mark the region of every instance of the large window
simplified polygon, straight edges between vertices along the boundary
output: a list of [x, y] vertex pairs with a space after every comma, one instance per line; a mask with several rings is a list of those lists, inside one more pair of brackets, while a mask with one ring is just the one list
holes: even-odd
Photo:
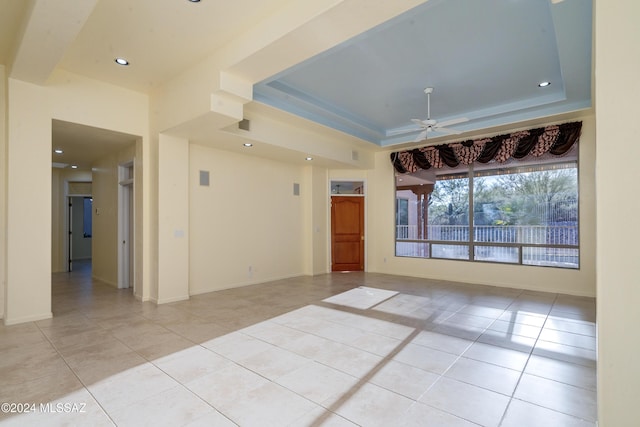
[[396, 180], [397, 215], [396, 222], [396, 255], [400, 256], [462, 260], [571, 268], [579, 268], [578, 215], [578, 161], [565, 158], [560, 162], [538, 161], [512, 163], [512, 167], [490, 163], [439, 169], [429, 177], [418, 174], [404, 174]]

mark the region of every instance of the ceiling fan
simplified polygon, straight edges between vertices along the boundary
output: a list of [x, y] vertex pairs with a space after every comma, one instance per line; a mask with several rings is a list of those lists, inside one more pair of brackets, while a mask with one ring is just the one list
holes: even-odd
[[459, 134], [463, 132], [461, 131], [447, 128], [447, 126], [453, 125], [469, 121], [467, 117], [462, 117], [439, 122], [435, 119], [431, 119], [430, 112], [430, 96], [433, 91], [433, 87], [428, 87], [423, 90], [427, 96], [427, 119], [423, 120], [417, 119], [412, 119], [410, 120], [420, 126], [422, 130], [413, 142], [417, 142], [426, 139], [428, 133], [435, 131], [451, 134]]

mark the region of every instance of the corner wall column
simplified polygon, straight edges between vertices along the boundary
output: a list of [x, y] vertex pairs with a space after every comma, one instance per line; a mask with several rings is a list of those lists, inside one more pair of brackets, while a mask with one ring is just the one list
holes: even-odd
[[189, 141], [182, 138], [159, 134], [158, 157], [158, 284], [157, 303], [165, 303], [189, 299]]
[[4, 323], [8, 325], [44, 319], [52, 317], [51, 302], [51, 121], [48, 103], [39, 86], [9, 78], [9, 111], [7, 151], [7, 244], [6, 249], [7, 261]]

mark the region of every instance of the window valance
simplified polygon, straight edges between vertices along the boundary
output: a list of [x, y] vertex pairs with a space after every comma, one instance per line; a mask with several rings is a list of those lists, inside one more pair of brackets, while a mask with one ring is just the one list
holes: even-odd
[[475, 162], [486, 163], [493, 161], [503, 163], [513, 158], [522, 159], [530, 155], [536, 158], [548, 153], [556, 156], [560, 156], [568, 152], [578, 141], [581, 130], [582, 122], [571, 122], [558, 125], [554, 125], [490, 137], [447, 144], [438, 145], [391, 153], [391, 160], [397, 172], [402, 173], [413, 173], [420, 169], [441, 168], [445, 166], [452, 167], [471, 164]]

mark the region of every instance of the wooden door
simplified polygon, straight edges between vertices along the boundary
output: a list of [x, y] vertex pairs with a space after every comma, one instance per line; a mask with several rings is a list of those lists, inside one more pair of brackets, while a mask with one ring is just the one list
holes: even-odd
[[332, 196], [331, 201], [331, 259], [332, 263], [331, 268], [332, 271], [364, 271], [364, 197], [356, 196]]

